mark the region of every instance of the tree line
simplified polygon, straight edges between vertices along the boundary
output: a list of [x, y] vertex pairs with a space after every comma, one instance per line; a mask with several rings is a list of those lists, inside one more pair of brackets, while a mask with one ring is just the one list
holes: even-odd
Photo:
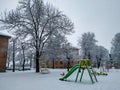
[[120, 33], [117, 33], [111, 41], [112, 46], [111, 47], [110, 51], [105, 48], [104, 46], [98, 45], [97, 44], [98, 41], [95, 39], [95, 34], [91, 32], [86, 32], [88, 33], [84, 33], [83, 32], [82, 37], [80, 37], [78, 41], [78, 45], [80, 46], [80, 54], [81, 56], [79, 57], [87, 59], [91, 59], [93, 63], [95, 66], [95, 67], [99, 68], [99, 67], [109, 63], [110, 64], [114, 66], [114, 63], [120, 63]]
[[[47, 52], [48, 58], [50, 58], [54, 61], [55, 58], [59, 57], [61, 52], [60, 51], [62, 46], [64, 45], [65, 59], [66, 57], [68, 61], [68, 65], [69, 67], [69, 62], [72, 57], [71, 58], [70, 51], [70, 47], [66, 38], [66, 35], [70, 35], [70, 34], [74, 33], [74, 25], [72, 21], [64, 14], [59, 10], [55, 8], [55, 7], [48, 3], [44, 3], [43, 0], [20, 0], [18, 5], [15, 10], [12, 10], [8, 12], [5, 12], [1, 15], [0, 20], [1, 24], [1, 28], [9, 31], [14, 35], [10, 41], [8, 49], [8, 67], [11, 60], [13, 61], [13, 67], [14, 67], [13, 71], [15, 71], [15, 61], [20, 61], [23, 70], [24, 70], [25, 62], [28, 62], [31, 68], [32, 62], [34, 60], [35, 60], [36, 70], [36, 72], [39, 72], [40, 61], [39, 61], [43, 52]], [[105, 47], [97, 45], [97, 41], [95, 38], [95, 34], [91, 32], [87, 32], [82, 34], [78, 41], [78, 45], [80, 48], [80, 58], [91, 59], [95, 64], [98, 68], [102, 65], [104, 61], [110, 60], [109, 54], [110, 55], [111, 53], [112, 59], [112, 60], [119, 61], [120, 55], [120, 33], [116, 34], [113, 40], [112, 41], [112, 47], [110, 53]]]
[[[14, 52], [18, 49], [19, 51], [20, 49], [23, 51], [19, 52], [23, 55], [24, 58], [26, 52], [27, 52], [29, 48], [34, 54], [36, 65], [36, 72], [39, 72], [39, 60], [41, 56], [43, 50], [45, 46], [49, 39], [53, 37], [57, 37], [59, 35], [60, 37], [64, 37], [67, 35], [72, 33], [73, 31], [74, 26], [70, 19], [67, 16], [57, 9], [50, 4], [49, 3], [45, 3], [41, 0], [20, 0], [19, 3], [19, 4], [15, 10], [12, 10], [8, 12], [6, 12], [1, 16], [0, 20], [2, 23], [2, 28], [5, 29], [9, 29], [14, 35], [15, 36], [13, 40], [14, 47], [13, 57], [13, 61], [16, 53], [17, 56], [17, 52]], [[24, 50], [26, 50], [27, 48], [27, 51]]]

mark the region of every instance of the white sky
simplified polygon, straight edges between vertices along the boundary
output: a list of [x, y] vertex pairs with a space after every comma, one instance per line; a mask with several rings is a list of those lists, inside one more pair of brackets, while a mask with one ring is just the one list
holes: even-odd
[[[59, 10], [63, 11], [63, 13], [67, 15], [73, 22], [75, 26], [75, 33], [68, 37], [69, 41], [75, 46], [77, 46], [77, 42], [79, 37], [81, 37], [81, 34], [89, 31], [95, 33], [96, 37], [96, 40], [98, 40], [98, 45], [103, 45], [105, 48], [110, 49], [111, 45], [111, 41], [115, 34], [119, 32], [120, 32], [120, 0], [44, 0], [42, 1], [47, 1], [51, 3], [57, 8], [59, 8]], [[0, 12], [5, 10], [9, 10], [15, 8], [18, 1], [19, 0], [0, 0]]]

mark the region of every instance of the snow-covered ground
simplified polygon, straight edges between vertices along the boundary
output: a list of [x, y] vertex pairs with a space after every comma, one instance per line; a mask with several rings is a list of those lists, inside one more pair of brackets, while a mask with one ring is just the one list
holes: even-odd
[[0, 90], [120, 90], [120, 70], [118, 69], [111, 69], [107, 76], [97, 76], [98, 82], [92, 84], [88, 75], [86, 71], [85, 74], [83, 77], [82, 82], [79, 82], [79, 80], [75, 83], [74, 81], [76, 76], [76, 72], [73, 73], [68, 79], [68, 81], [59, 81], [60, 73], [67, 71], [64, 69], [50, 69], [50, 73], [49, 74], [45, 74], [35, 73], [35, 70], [25, 71], [20, 71], [14, 72], [8, 71], [5, 73], [0, 73]]

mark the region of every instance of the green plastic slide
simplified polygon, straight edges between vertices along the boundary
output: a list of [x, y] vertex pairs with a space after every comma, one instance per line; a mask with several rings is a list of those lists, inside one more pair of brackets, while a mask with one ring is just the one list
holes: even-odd
[[61, 80], [62, 80], [62, 81], [68, 78], [73, 72], [79, 68], [80, 68], [80, 64], [75, 64], [77, 65], [74, 65], [66, 75], [61, 78], [58, 79]]

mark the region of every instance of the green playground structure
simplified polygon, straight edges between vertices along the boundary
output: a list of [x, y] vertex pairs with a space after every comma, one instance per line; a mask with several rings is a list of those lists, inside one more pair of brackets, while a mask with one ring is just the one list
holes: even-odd
[[91, 60], [86, 59], [82, 59], [81, 61], [80, 59], [80, 63], [73, 66], [68, 73], [61, 78], [58, 79], [62, 81], [67, 81], [67, 79], [74, 71], [78, 70], [76, 77], [75, 82], [77, 82], [78, 77], [81, 71], [80, 81], [81, 83], [84, 72], [85, 68], [87, 70], [89, 75], [92, 82], [93, 83], [94, 83], [93, 76], [95, 80], [97, 83], [97, 79], [96, 76], [93, 71], [91, 63]]

